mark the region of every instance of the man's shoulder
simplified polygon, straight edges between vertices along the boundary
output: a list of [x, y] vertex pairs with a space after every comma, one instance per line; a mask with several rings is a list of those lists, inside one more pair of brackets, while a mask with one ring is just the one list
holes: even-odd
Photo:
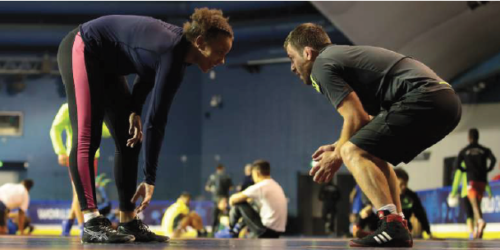
[[471, 148], [471, 145], [467, 145], [467, 146], [461, 149], [459, 153], [460, 154], [465, 154], [466, 151]]
[[353, 46], [341, 45], [331, 45], [324, 49], [316, 58], [314, 62], [311, 70], [311, 74], [314, 80], [319, 80], [324, 77], [334, 72], [342, 70], [345, 66], [345, 65], [349, 64], [350, 58], [348, 55], [348, 49]]
[[343, 45], [330, 45], [321, 50], [317, 58], [323, 59], [326, 58], [331, 58], [338, 55], [342, 55], [346, 53], [356, 47], [357, 46]]
[[266, 180], [260, 183], [264, 183], [262, 185], [267, 187], [267, 186], [275, 188], [273, 187], [279, 187], [279, 189], [282, 189], [281, 185], [275, 180], [273, 179], [270, 179]]
[[483, 146], [485, 145], [478, 144], [478, 145], [482, 150], [487, 151], [491, 151], [490, 148]]
[[273, 185], [271, 181], [269, 180], [271, 179], [266, 179], [268, 180], [263, 180], [259, 182], [254, 184], [247, 188], [248, 189], [252, 188], [250, 189], [256, 190], [269, 187], [269, 186]]
[[326, 64], [331, 65], [339, 64], [343, 57], [342, 55], [343, 55], [345, 50], [341, 48], [340, 48], [336, 45], [331, 45], [324, 49], [316, 58], [313, 64], [313, 71], [323, 70], [325, 69], [324, 65]]

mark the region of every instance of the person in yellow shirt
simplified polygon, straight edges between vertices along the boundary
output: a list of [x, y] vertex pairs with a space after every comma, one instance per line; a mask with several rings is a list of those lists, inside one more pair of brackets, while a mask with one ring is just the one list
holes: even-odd
[[[68, 105], [66, 102], [61, 107], [55, 117], [50, 130], [50, 135], [53, 147], [55, 152], [58, 157], [58, 163], [62, 166], [69, 167], [69, 156], [71, 149], [72, 128], [69, 116]], [[75, 218], [75, 216], [81, 229], [83, 224], [83, 215], [80, 209], [78, 198], [72, 181], [73, 191], [73, 195], [72, 204], [68, 219], [62, 222], [62, 236], [69, 236]], [[107, 138], [111, 137], [111, 134], [105, 124], [103, 123], [102, 137]], [[100, 154], [100, 150], [97, 150], [94, 162], [94, 170], [97, 174], [97, 164]], [[67, 139], [64, 144], [62, 135], [64, 131]]]
[[175, 203], [170, 206], [166, 211], [162, 220], [161, 227], [165, 235], [171, 238], [197, 238], [197, 237], [205, 234], [203, 226], [202, 218], [195, 212], [191, 212], [189, 206], [190, 201], [191, 197], [189, 193], [182, 193]]

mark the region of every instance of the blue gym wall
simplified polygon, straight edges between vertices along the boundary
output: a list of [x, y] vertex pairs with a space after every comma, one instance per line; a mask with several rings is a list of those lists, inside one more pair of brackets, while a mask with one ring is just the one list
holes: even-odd
[[[30, 165], [26, 176], [35, 180], [35, 186], [31, 194], [31, 199], [60, 200], [71, 200], [71, 190], [67, 169], [58, 165], [50, 140], [49, 131], [54, 117], [62, 103], [67, 100], [63, 97], [59, 96], [55, 77], [44, 77], [37, 79], [26, 79], [26, 89], [21, 93], [14, 96], [7, 95], [3, 84], [0, 94], [0, 111], [20, 111], [24, 113], [24, 134], [20, 137], [6, 137], [0, 138], [0, 159], [4, 161], [27, 161]], [[188, 191], [196, 195], [201, 191], [199, 181], [200, 177], [201, 133], [201, 91], [199, 70], [192, 68], [187, 71], [185, 82], [181, 87], [171, 109], [169, 124], [166, 130], [165, 141], [159, 161], [159, 167], [155, 192], [155, 199], [174, 199], [181, 191]], [[101, 158], [99, 162], [99, 172], [105, 173], [109, 176], [113, 177], [113, 169], [114, 146], [112, 139], [103, 139], [101, 146]], [[117, 199], [117, 193], [113, 184], [108, 186], [108, 190], [112, 199]], [[189, 159], [185, 164], [180, 161], [181, 155], [186, 155]], [[140, 169], [140, 175], [142, 180], [142, 173]], [[141, 167], [143, 161], [141, 156]]]
[[37, 79], [26, 79], [26, 89], [21, 93], [14, 96], [7, 95], [5, 89], [5, 84], [2, 84], [2, 89], [0, 92], [0, 110], [5, 111], [21, 111], [24, 115], [24, 120], [23, 135], [19, 137], [3, 137], [0, 143], [0, 159], [4, 161], [26, 161], [30, 164], [27, 173], [27, 177], [35, 180], [35, 187], [31, 192], [32, 199], [70, 199], [71, 195], [71, 185], [69, 181], [67, 169], [58, 165], [50, 139], [49, 132], [53, 119], [59, 108], [65, 99], [59, 96], [54, 78], [50, 77], [44, 77]]

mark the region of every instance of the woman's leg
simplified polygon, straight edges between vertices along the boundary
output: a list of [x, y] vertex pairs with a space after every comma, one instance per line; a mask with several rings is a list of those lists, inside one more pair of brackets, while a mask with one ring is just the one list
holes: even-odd
[[84, 44], [80, 36], [74, 33], [75, 31], [64, 39], [60, 46], [58, 54], [58, 63], [62, 78], [66, 88], [69, 110], [70, 119], [73, 131], [72, 136], [72, 147], [70, 155], [70, 171], [77, 194], [81, 209], [85, 211], [96, 211], [95, 188], [94, 177], [94, 158], [96, 150], [99, 147], [104, 113], [104, 108], [101, 103], [100, 99], [99, 73], [94, 73], [99, 70], [98, 65], [89, 63], [90, 59], [85, 53]]
[[120, 222], [127, 222], [133, 220], [136, 215], [134, 211], [135, 205], [131, 200], [136, 190], [137, 180], [138, 162], [141, 145], [140, 143], [132, 148], [126, 146], [126, 142], [130, 138], [129, 129], [129, 117], [132, 112], [132, 103], [131, 94], [126, 81], [125, 77], [113, 76], [107, 76], [107, 81], [112, 88], [106, 88], [106, 117], [105, 115], [106, 124], [115, 142], [115, 155], [114, 176], [119, 198]]

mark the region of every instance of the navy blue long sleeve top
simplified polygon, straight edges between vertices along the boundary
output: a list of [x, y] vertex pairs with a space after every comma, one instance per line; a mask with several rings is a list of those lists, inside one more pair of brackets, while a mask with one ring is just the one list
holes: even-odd
[[107, 71], [119, 75], [137, 74], [132, 93], [132, 111], [140, 115], [145, 101], [149, 93], [152, 92], [151, 100], [144, 127], [144, 152], [145, 162], [143, 168], [146, 183], [153, 185], [155, 184], [158, 159], [162, 144], [169, 111], [173, 99], [182, 81], [187, 64], [184, 60], [189, 44], [183, 35], [183, 28], [150, 17], [121, 15], [112, 15], [98, 18], [83, 24], [80, 28], [80, 33], [85, 44], [85, 48], [89, 53], [105, 63]]

